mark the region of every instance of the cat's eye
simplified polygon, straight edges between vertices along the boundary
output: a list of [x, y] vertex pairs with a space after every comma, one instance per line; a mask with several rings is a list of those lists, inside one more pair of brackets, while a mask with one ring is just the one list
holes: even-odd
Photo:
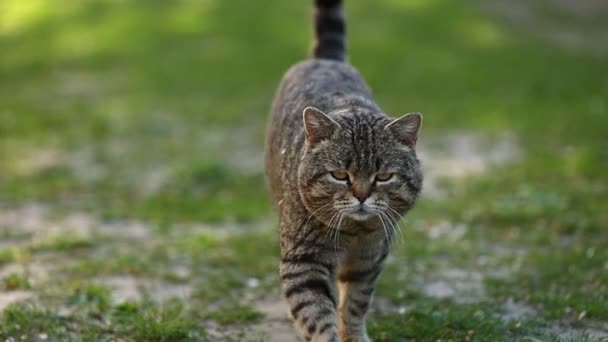
[[349, 176], [347, 172], [343, 171], [333, 171], [329, 174], [331, 174], [331, 176], [337, 180], [342, 180], [340, 181], [348, 180], [349, 178]]
[[381, 182], [385, 182], [389, 180], [393, 177], [393, 173], [387, 172], [381, 172], [376, 174], [376, 180]]

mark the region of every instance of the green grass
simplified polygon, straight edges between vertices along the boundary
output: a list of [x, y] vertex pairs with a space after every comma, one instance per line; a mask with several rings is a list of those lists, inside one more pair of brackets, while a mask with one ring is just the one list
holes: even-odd
[[463, 340], [475, 340], [482, 341], [490, 339], [507, 339], [515, 334], [520, 334], [526, 330], [521, 327], [516, 328], [505, 324], [497, 318], [492, 317], [493, 309], [488, 306], [478, 305], [466, 307], [462, 307], [448, 303], [443, 303], [450, 305], [450, 310], [442, 309], [440, 305], [410, 312], [400, 315], [391, 315], [377, 318], [369, 327], [370, 334], [380, 340], [407, 340], [416, 339], [421, 337], [426, 340], [448, 339]]
[[264, 316], [258, 312], [254, 309], [248, 306], [238, 305], [234, 305], [232, 306], [224, 307], [217, 310], [213, 311], [207, 315], [207, 318], [215, 321], [222, 325], [225, 325], [239, 323], [245, 323], [258, 321]]
[[30, 282], [27, 276], [20, 274], [12, 273], [4, 277], [2, 281], [3, 286], [3, 290], [8, 291], [22, 289], [26, 289], [30, 288]]
[[191, 315], [185, 315], [180, 305], [171, 305], [161, 308], [153, 305], [145, 304], [124, 303], [113, 308], [109, 308], [95, 314], [73, 314], [69, 316], [60, 315], [51, 310], [29, 306], [19, 305], [12, 306], [4, 311], [0, 327], [0, 336], [24, 336], [24, 339], [41, 339], [41, 336], [51, 337], [57, 339], [66, 339], [105, 340], [120, 337], [127, 337], [131, 340], [162, 341], [189, 340], [206, 340], [204, 331], [195, 328], [195, 322]]
[[134, 328], [133, 332], [124, 331], [128, 334], [133, 334], [133, 338], [137, 340], [161, 341], [190, 340], [199, 339], [204, 337], [204, 332], [195, 329], [195, 322], [192, 318], [184, 316], [183, 308], [178, 304], [161, 309], [152, 307], [130, 308], [124, 305], [117, 308], [116, 312], [117, 320], [127, 328]]
[[[265, 320], [255, 306], [257, 299], [278, 295], [278, 237], [275, 218], [265, 192], [262, 165], [263, 130], [272, 95], [283, 71], [306, 55], [311, 40], [310, 4], [273, 1], [263, 6], [251, 1], [80, 1], [58, 7], [41, 0], [4, 0], [0, 5], [0, 268], [3, 290], [34, 293], [34, 298], [10, 305], [0, 315], [0, 338], [35, 340], [45, 333], [50, 340], [241, 340], [252, 324], [264, 325]], [[456, 132], [472, 132], [487, 136], [490, 143], [506, 132], [516, 137], [522, 157], [475, 177], [443, 180], [444, 198], [423, 198], [403, 225], [404, 243], [396, 245], [379, 285], [377, 311], [370, 317], [369, 330], [374, 340], [595, 340], [593, 331], [606, 331], [608, 294], [608, 179], [604, 176], [608, 166], [608, 61], [597, 49], [567, 48], [554, 44], [545, 34], [555, 24], [586, 37], [606, 36], [605, 10], [579, 16], [548, 1], [527, 5], [538, 26], [535, 30], [510, 20], [477, 1], [419, 0], [406, 2], [385, 0], [378, 2], [347, 1], [350, 61], [363, 73], [385, 111], [396, 116], [413, 110], [426, 115], [420, 141], [433, 147], [433, 138]], [[73, 233], [64, 219], [85, 214], [93, 224], [91, 236]], [[426, 287], [435, 283], [452, 285], [457, 293], [440, 299]], [[431, 235], [432, 230], [444, 225], [464, 230], [459, 236]], [[214, 336], [213, 323], [229, 327], [223, 336]], [[135, 279], [122, 289], [107, 279]], [[19, 208], [24, 219], [3, 223]], [[145, 227], [142, 234], [128, 230], [134, 223]], [[513, 305], [532, 314], [513, 315]], [[46, 215], [28, 208], [42, 205]]]
[[0, 250], [0, 264], [4, 264], [12, 262], [17, 260], [18, 256], [18, 253], [16, 248], [6, 248]]
[[110, 292], [107, 288], [93, 284], [89, 284], [84, 286], [81, 286], [74, 290], [71, 296], [67, 300], [67, 305], [90, 305], [95, 307], [99, 311], [105, 310], [109, 307], [110, 303]]
[[87, 238], [80, 236], [76, 235], [62, 236], [51, 236], [43, 241], [36, 243], [31, 247], [34, 252], [41, 251], [66, 251], [90, 248], [96, 243], [95, 239], [91, 238]]

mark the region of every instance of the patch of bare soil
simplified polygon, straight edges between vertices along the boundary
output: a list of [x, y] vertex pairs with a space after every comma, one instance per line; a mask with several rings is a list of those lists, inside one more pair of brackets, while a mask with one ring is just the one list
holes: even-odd
[[[0, 267], [0, 279], [3, 279], [12, 274], [15, 274], [24, 276], [32, 287], [34, 287], [46, 281], [49, 277], [49, 272], [50, 266], [38, 263], [29, 263], [25, 264], [11, 263]], [[0, 312], [2, 312], [5, 308], [14, 303], [26, 300], [34, 297], [35, 295], [34, 291], [27, 289], [19, 289], [17, 290], [0, 290]]]
[[470, 303], [479, 301], [485, 294], [485, 290], [483, 284], [483, 274], [462, 269], [447, 269], [436, 273], [434, 279], [423, 285], [422, 290], [425, 295], [430, 297], [442, 299], [447, 298], [451, 298], [455, 301], [461, 303]]
[[[26, 203], [18, 207], [12, 208], [0, 208], [0, 231], [4, 237], [0, 246], [9, 248], [30, 244], [36, 245], [51, 241], [56, 237], [62, 238], [68, 236], [86, 239], [103, 236], [114, 238], [118, 237], [124, 239], [140, 240], [151, 239], [149, 226], [137, 221], [105, 222], [99, 220], [90, 214], [82, 212], [75, 212], [59, 217], [54, 216], [50, 207], [37, 203]], [[171, 298], [186, 298], [192, 291], [191, 287], [151, 282], [140, 289], [136, 286], [136, 281], [127, 277], [115, 277], [110, 279], [101, 279], [101, 283], [114, 290], [113, 295], [117, 301], [129, 299], [140, 299], [142, 290], [152, 298], [161, 301]], [[53, 271], [53, 265], [42, 263], [32, 260], [26, 260], [19, 263], [11, 263], [0, 266], [0, 280], [12, 274], [24, 275], [32, 287], [36, 288], [48, 281]], [[17, 291], [0, 291], [0, 311], [13, 303], [34, 297], [34, 291], [26, 290]]]
[[115, 304], [127, 301], [139, 301], [143, 299], [149, 299], [153, 301], [161, 303], [171, 299], [177, 299], [186, 302], [193, 290], [191, 285], [187, 284], [172, 284], [155, 280], [146, 279], [125, 275], [114, 275], [95, 279], [95, 283], [101, 284], [107, 287], [111, 292], [112, 300]]
[[519, 158], [522, 152], [514, 136], [506, 133], [494, 139], [482, 135], [464, 132], [425, 137], [418, 149], [418, 156], [421, 161], [424, 177], [423, 195], [433, 198], [441, 197], [443, 193], [440, 184], [441, 179], [448, 178], [460, 178], [484, 173], [491, 167], [511, 162]]
[[295, 335], [295, 331], [289, 318], [287, 302], [278, 296], [269, 296], [258, 300], [255, 304], [256, 311], [257, 310], [265, 315], [264, 320], [256, 324], [251, 327], [252, 331], [266, 342], [297, 342], [298, 340]]
[[608, 341], [608, 324], [605, 324], [603, 329], [591, 328], [573, 328], [569, 326], [561, 326], [557, 325], [552, 327], [547, 330], [547, 333], [559, 336], [560, 340], [565, 341], [592, 341], [603, 342]]
[[[269, 295], [258, 299], [254, 304], [256, 310], [264, 314], [264, 319], [257, 323], [248, 327], [252, 333], [254, 341], [262, 340], [268, 342], [295, 342], [299, 341], [295, 334], [294, 328], [290, 319], [289, 309], [286, 301], [278, 295]], [[394, 312], [405, 313], [405, 308], [396, 306], [389, 301], [380, 297], [375, 298], [371, 309], [372, 315], [376, 312]]]
[[91, 214], [84, 212], [73, 212], [61, 217], [54, 217], [52, 211], [49, 206], [32, 202], [13, 208], [0, 208], [0, 229], [6, 232], [12, 231], [15, 233], [28, 233], [34, 241], [41, 240], [49, 236], [56, 236], [61, 235], [65, 236], [69, 234], [83, 238], [87, 238], [93, 236], [101, 236], [120, 237], [130, 239], [144, 239], [149, 237], [150, 231], [149, 226], [141, 222], [133, 220], [112, 222], [105, 222], [101, 221]]
[[0, 292], [0, 312], [10, 305], [14, 303], [28, 299], [33, 296], [33, 291], [18, 290], [15, 291]]
[[499, 316], [503, 321], [507, 322], [516, 321], [520, 321], [536, 315], [536, 310], [530, 306], [524, 303], [516, 302], [510, 297], [503, 305], [503, 312]]

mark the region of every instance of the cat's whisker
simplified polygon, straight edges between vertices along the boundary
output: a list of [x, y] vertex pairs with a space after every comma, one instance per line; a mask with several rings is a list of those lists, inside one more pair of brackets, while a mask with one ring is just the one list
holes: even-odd
[[402, 235], [400, 222], [403, 221], [405, 221], [405, 223], [408, 223], [407, 219], [401, 214], [397, 211], [388, 205], [385, 207], [388, 209], [398, 217], [394, 219], [396, 221], [403, 240], [403, 235]]
[[[380, 217], [382, 221], [384, 226], [386, 227], [385, 230], [388, 231], [393, 232], [393, 230], [388, 221], [385, 215], [382, 211], [379, 211], [379, 217]], [[387, 238], [389, 238], [389, 241], [392, 243], [394, 236], [394, 234], [387, 234]]]
[[332, 204], [333, 203], [328, 203], [318, 208], [314, 211], [311, 214], [306, 221], [304, 225], [305, 226], [307, 225], [310, 220], [314, 215], [316, 213], [322, 209]]
[[[397, 212], [393, 210], [389, 207], [387, 206], [386, 208], [391, 210], [394, 212], [388, 211], [384, 211], [385, 216], [386, 215], [387, 219], [390, 219], [393, 225], [393, 229], [395, 230], [395, 233], [399, 233], [399, 236], [401, 240], [401, 243], [405, 243], [405, 241], [403, 237], [403, 233], [401, 230], [401, 225], [399, 224], [399, 220], [402, 216]], [[397, 217], [394, 216], [397, 215]]]
[[377, 215], [380, 220], [382, 224], [383, 229], [387, 240], [390, 242], [391, 240], [391, 238], [390, 238], [387, 230], [386, 227], [385, 223], [381, 215], [382, 212], [380, 211], [376, 213], [378, 214]]
[[392, 222], [393, 230], [394, 230], [396, 234], [397, 232], [402, 243], [404, 243], [404, 239], [402, 231], [398, 219], [393, 216], [395, 214], [393, 214], [389, 211], [384, 212], [384, 214], [385, 214], [388, 220], [389, 218]]
[[406, 217], [405, 217], [397, 211], [391, 207], [387, 205], [387, 208], [397, 215], [398, 215], [400, 221], [404, 221], [406, 224], [409, 223]]
[[340, 229], [344, 216], [343, 210], [342, 212], [341, 210], [339, 220], [336, 229], [336, 245], [335, 247], [336, 253], [339, 246], [339, 237]]
[[332, 233], [330, 236], [330, 241], [333, 240], [334, 242], [334, 248], [337, 253], [337, 249], [336, 240], [339, 233], [339, 229], [338, 224], [340, 220], [342, 215], [342, 211], [341, 210], [336, 213], [336, 218], [333, 222], [333, 224], [331, 228], [332, 229]]
[[338, 221], [339, 221], [342, 214], [342, 212], [340, 211], [336, 213], [336, 217], [334, 221], [333, 222], [332, 231], [332, 235], [330, 235], [330, 242], [333, 238], [334, 242], [334, 246], [336, 245], [335, 242], [339, 233], [338, 228]]
[[389, 210], [398, 216], [400, 220], [401, 219], [404, 219], [403, 215], [402, 215], [397, 211], [391, 207], [387, 203], [386, 208], [387, 209]]
[[337, 213], [334, 213], [328, 223], [327, 227], [328, 229], [325, 235], [324, 240], [327, 240], [329, 234], [329, 238], [330, 240], [332, 239], [332, 235], [333, 223], [334, 219], [339, 215], [339, 212], [335, 212]]
[[392, 234], [391, 235], [391, 242], [396, 238], [398, 239], [399, 237], [397, 233], [393, 223], [391, 219], [385, 212], [381, 212], [382, 215], [387, 223], [388, 229], [389, 227]]
[[331, 232], [329, 236], [330, 242], [333, 238], [334, 242], [334, 247], [336, 254], [339, 246], [339, 230], [344, 216], [344, 212], [343, 210], [339, 210], [332, 218], [331, 222], [330, 223], [329, 228]]

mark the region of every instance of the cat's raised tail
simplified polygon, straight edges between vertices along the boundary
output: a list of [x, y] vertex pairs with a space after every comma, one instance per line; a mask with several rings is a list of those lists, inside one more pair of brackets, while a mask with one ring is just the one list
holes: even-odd
[[312, 53], [312, 57], [317, 58], [344, 61], [346, 57], [346, 28], [345, 19], [343, 11], [342, 0], [315, 0], [314, 24], [315, 28], [315, 41]]

